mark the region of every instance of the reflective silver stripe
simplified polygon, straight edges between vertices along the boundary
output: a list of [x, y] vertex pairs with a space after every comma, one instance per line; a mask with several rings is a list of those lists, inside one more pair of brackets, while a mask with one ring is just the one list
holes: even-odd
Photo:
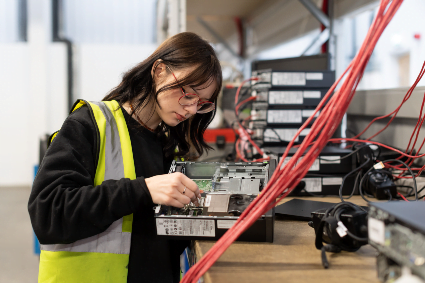
[[41, 245], [41, 249], [47, 251], [58, 251], [81, 252], [111, 253], [118, 254], [129, 254], [130, 250], [131, 238], [131, 233], [127, 232], [122, 232], [122, 225], [123, 219], [121, 218], [113, 223], [107, 230], [101, 233], [94, 236], [83, 239], [70, 244]]
[[[130, 254], [131, 236], [131, 232], [122, 232], [122, 227], [123, 219], [121, 218], [110, 225], [107, 230], [97, 235], [80, 240], [70, 244], [41, 245], [41, 249], [47, 251], [59, 251], [82, 252], [111, 253], [118, 254]], [[124, 172], [124, 167], [120, 139], [118, 128], [114, 117], [109, 108], [102, 102], [91, 102], [100, 108], [106, 120], [105, 141], [105, 175], [104, 180], [117, 180], [125, 177]]]
[[102, 102], [90, 102], [97, 105], [101, 110], [106, 119], [105, 142], [105, 175], [104, 180], [116, 180], [120, 179], [124, 177], [124, 169], [120, 138], [117, 125], [114, 117], [109, 108]]

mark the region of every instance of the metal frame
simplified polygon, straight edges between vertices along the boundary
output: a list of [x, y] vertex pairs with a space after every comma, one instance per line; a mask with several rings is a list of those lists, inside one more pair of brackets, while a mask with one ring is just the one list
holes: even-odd
[[63, 21], [64, 17], [63, 12], [63, 0], [52, 0], [52, 42], [61, 42], [65, 43], [67, 52], [67, 102], [68, 110], [71, 110], [74, 102], [74, 97], [73, 93], [74, 87], [73, 61], [73, 45], [72, 41], [67, 38], [63, 36]]
[[330, 55], [329, 69], [334, 71], [335, 67], [335, 60], [333, 55], [335, 54], [335, 42], [333, 32], [334, 32], [333, 25], [333, 18], [334, 2], [333, 0], [329, 0], [328, 5], [329, 16], [325, 15], [311, 0], [299, 0], [302, 5], [322, 24], [326, 27], [312, 42], [304, 51], [301, 56], [305, 56], [313, 47], [317, 47], [323, 44], [328, 41], [328, 52], [331, 56]]
[[165, 40], [170, 37], [181, 32], [186, 31], [186, 0], [157, 0], [157, 14], [158, 24], [156, 28], [157, 30], [157, 43], [160, 44]]
[[329, 17], [322, 12], [311, 0], [299, 0], [301, 4], [303, 4], [317, 20], [327, 28], [331, 27], [330, 26], [330, 21]]
[[27, 4], [27, 0], [19, 0], [18, 3], [18, 35], [19, 41], [25, 42], [28, 41], [28, 30], [27, 26], [28, 26]]
[[219, 42], [235, 57], [239, 59], [243, 60], [243, 58], [233, 50], [229, 44], [217, 33], [213, 30], [211, 26], [206, 23], [202, 18], [198, 16], [197, 19], [198, 23], [200, 23], [215, 39]]

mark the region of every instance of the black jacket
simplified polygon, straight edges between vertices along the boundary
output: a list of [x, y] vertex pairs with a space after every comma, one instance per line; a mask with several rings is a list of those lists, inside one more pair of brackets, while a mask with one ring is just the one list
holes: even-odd
[[133, 223], [128, 278], [128, 282], [179, 282], [179, 256], [187, 245], [187, 241], [174, 241], [157, 238], [152, 199], [144, 179], [157, 175], [167, 173], [172, 160], [165, 160], [162, 148], [163, 141], [158, 135], [143, 128], [122, 109], [129, 130], [137, 178], [133, 181], [125, 178], [118, 180], [105, 180], [100, 186], [93, 186], [97, 162], [97, 137], [95, 124], [90, 115], [88, 106], [83, 106], [72, 113], [65, 121], [61, 129], [47, 151], [34, 182], [28, 205], [31, 221], [35, 232], [41, 244], [50, 244], [69, 243], [98, 234], [106, 230], [112, 222], [126, 215], [133, 213]]

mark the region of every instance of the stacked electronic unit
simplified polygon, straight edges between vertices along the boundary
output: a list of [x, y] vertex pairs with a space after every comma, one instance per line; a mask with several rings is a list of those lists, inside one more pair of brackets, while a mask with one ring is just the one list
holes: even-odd
[[[307, 119], [313, 115], [316, 108], [335, 81], [335, 71], [279, 71], [268, 69], [270, 70], [256, 70], [252, 72], [252, 77], [257, 77], [258, 81], [253, 81], [251, 95], [257, 97], [252, 104], [251, 117], [249, 127], [253, 134], [253, 140], [268, 152], [281, 156], [284, 152], [286, 144], [290, 142]], [[340, 158], [350, 154], [350, 150], [326, 147], [312, 166], [309, 172], [301, 182], [294, 194], [305, 195], [313, 194], [324, 195], [337, 195], [344, 176], [355, 168], [356, 163], [354, 154], [348, 158]], [[350, 194], [354, 185], [354, 176], [345, 179], [342, 191], [343, 195]], [[300, 134], [295, 141], [300, 144], [309, 132], [311, 126], [320, 112], [318, 112], [307, 127]], [[291, 151], [290, 156], [294, 155], [295, 151]], [[285, 163], [289, 160], [289, 156]]]
[[[254, 132], [253, 137], [255, 141], [263, 146], [281, 146], [283, 143], [291, 141], [295, 134], [301, 126], [309, 117], [313, 115], [315, 109], [334, 82], [335, 78], [335, 71], [285, 71], [257, 70], [252, 72], [252, 76], [259, 79], [253, 82], [251, 95], [257, 97], [252, 105], [250, 129]], [[310, 130], [310, 124], [300, 135], [296, 141], [300, 143]], [[320, 112], [315, 115], [317, 117]]]

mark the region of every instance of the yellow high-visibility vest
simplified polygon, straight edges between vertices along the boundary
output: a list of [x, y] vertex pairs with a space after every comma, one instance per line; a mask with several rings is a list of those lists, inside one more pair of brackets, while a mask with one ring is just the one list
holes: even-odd
[[[80, 240], [70, 244], [41, 245], [41, 249], [39, 273], [39, 282], [47, 283], [82, 283], [86, 282], [119, 283], [127, 283], [128, 268], [133, 218], [133, 213], [112, 223], [107, 230], [97, 235]], [[100, 185], [105, 180], [127, 178], [132, 180], [136, 178], [131, 142], [127, 126], [121, 109], [117, 101], [93, 102], [78, 100], [74, 105], [72, 112], [84, 105], [88, 106], [97, 127], [99, 135], [99, 147], [98, 160], [94, 182], [94, 186]]]

